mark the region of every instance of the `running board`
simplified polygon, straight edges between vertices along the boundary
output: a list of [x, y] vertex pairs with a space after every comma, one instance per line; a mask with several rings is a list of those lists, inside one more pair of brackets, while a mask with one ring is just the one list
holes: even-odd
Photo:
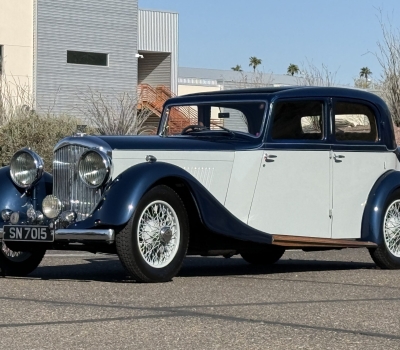
[[325, 238], [303, 237], [294, 236], [278, 235], [272, 235], [273, 242], [272, 244], [274, 245], [291, 248], [310, 248], [314, 247], [321, 248], [359, 248], [363, 247], [370, 248], [376, 248], [378, 244], [371, 242], [360, 241], [348, 239], [335, 239]]

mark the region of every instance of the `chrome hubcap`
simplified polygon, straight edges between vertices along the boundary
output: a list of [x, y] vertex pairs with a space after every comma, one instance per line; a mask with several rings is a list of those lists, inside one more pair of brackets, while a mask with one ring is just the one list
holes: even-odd
[[178, 218], [174, 209], [167, 203], [163, 201], [154, 201], [147, 206], [143, 211], [139, 220], [138, 227], [138, 235], [137, 235], [139, 250], [144, 260], [153, 268], [161, 268], [166, 266], [172, 261], [176, 254], [179, 246], [180, 238], [180, 228]]
[[4, 256], [9, 260], [15, 262], [21, 262], [25, 260], [31, 256], [31, 253], [27, 252], [15, 251], [12, 250], [7, 247], [4, 241], [2, 241], [2, 246], [1, 251]]
[[387, 249], [395, 256], [400, 258], [400, 200], [396, 200], [389, 206], [385, 214], [383, 231], [384, 233], [384, 239]]

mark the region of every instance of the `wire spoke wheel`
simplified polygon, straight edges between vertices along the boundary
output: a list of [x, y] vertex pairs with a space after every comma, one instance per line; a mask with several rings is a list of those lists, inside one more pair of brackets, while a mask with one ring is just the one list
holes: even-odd
[[135, 211], [125, 226], [116, 236], [116, 248], [121, 262], [131, 276], [138, 282], [145, 282], [150, 283], [171, 281], [173, 277], [177, 275], [183, 263], [189, 245], [189, 221], [185, 206], [181, 198], [171, 187], [164, 185], [158, 185], [149, 190], [140, 200]]
[[44, 256], [46, 251], [45, 249], [37, 249], [34, 251], [16, 251], [9, 248], [4, 241], [1, 242], [0, 263], [0, 269], [5, 276], [26, 276], [37, 268]]
[[138, 233], [137, 237], [139, 250], [144, 260], [153, 268], [161, 268], [167, 266], [174, 258], [178, 249], [180, 240], [180, 229], [178, 217], [174, 209], [166, 202], [158, 200], [151, 203], [144, 209], [139, 219], [138, 228]]
[[390, 204], [386, 212], [384, 220], [384, 225], [383, 230], [385, 243], [387, 248], [390, 252], [392, 254], [396, 257], [400, 258], [400, 200], [396, 200]]
[[2, 241], [2, 245], [1, 252], [8, 260], [15, 262], [20, 262], [24, 261], [30, 257], [32, 253], [28, 252], [14, 251], [7, 247], [7, 246], [4, 241]]

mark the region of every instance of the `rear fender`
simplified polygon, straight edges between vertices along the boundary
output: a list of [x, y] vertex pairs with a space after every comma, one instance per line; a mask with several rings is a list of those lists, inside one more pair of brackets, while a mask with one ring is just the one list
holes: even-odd
[[381, 244], [383, 238], [381, 234], [381, 225], [382, 227], [385, 213], [385, 209], [387, 204], [387, 198], [396, 190], [400, 188], [400, 172], [395, 170], [389, 170], [378, 179], [374, 185], [368, 197], [363, 216], [361, 235], [361, 240], [373, 242], [377, 244]]
[[185, 170], [177, 166], [168, 163], [160, 162], [143, 163], [133, 166], [122, 173], [107, 187], [101, 200], [89, 218], [83, 221], [78, 222], [69, 226], [69, 228], [83, 229], [100, 225], [106, 227], [121, 227], [127, 223], [133, 214], [140, 200], [147, 191], [157, 184], [162, 184], [164, 179], [176, 178], [185, 184], [188, 188], [198, 208], [200, 219], [206, 228], [216, 233], [221, 234], [236, 239], [253, 242], [271, 244], [273, 239], [270, 235], [254, 229], [239, 220], [228, 211], [201, 183]]

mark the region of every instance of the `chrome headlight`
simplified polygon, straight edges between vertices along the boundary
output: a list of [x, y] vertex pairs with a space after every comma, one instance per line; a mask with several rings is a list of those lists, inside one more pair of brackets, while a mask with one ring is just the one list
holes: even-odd
[[42, 208], [44, 215], [48, 218], [52, 219], [57, 217], [61, 212], [62, 208], [62, 204], [61, 202], [56, 196], [52, 195], [47, 195], [44, 199], [42, 203]]
[[27, 148], [25, 148], [15, 153], [11, 160], [10, 167], [10, 175], [13, 182], [19, 187], [26, 188], [30, 186], [38, 180], [39, 180], [43, 173], [43, 169], [44, 165], [42, 158], [34, 152]]
[[96, 188], [101, 186], [107, 182], [111, 176], [112, 168], [111, 160], [107, 155], [100, 151], [91, 149], [83, 153], [79, 161], [78, 166], [79, 175], [81, 179], [88, 187], [92, 188]]

